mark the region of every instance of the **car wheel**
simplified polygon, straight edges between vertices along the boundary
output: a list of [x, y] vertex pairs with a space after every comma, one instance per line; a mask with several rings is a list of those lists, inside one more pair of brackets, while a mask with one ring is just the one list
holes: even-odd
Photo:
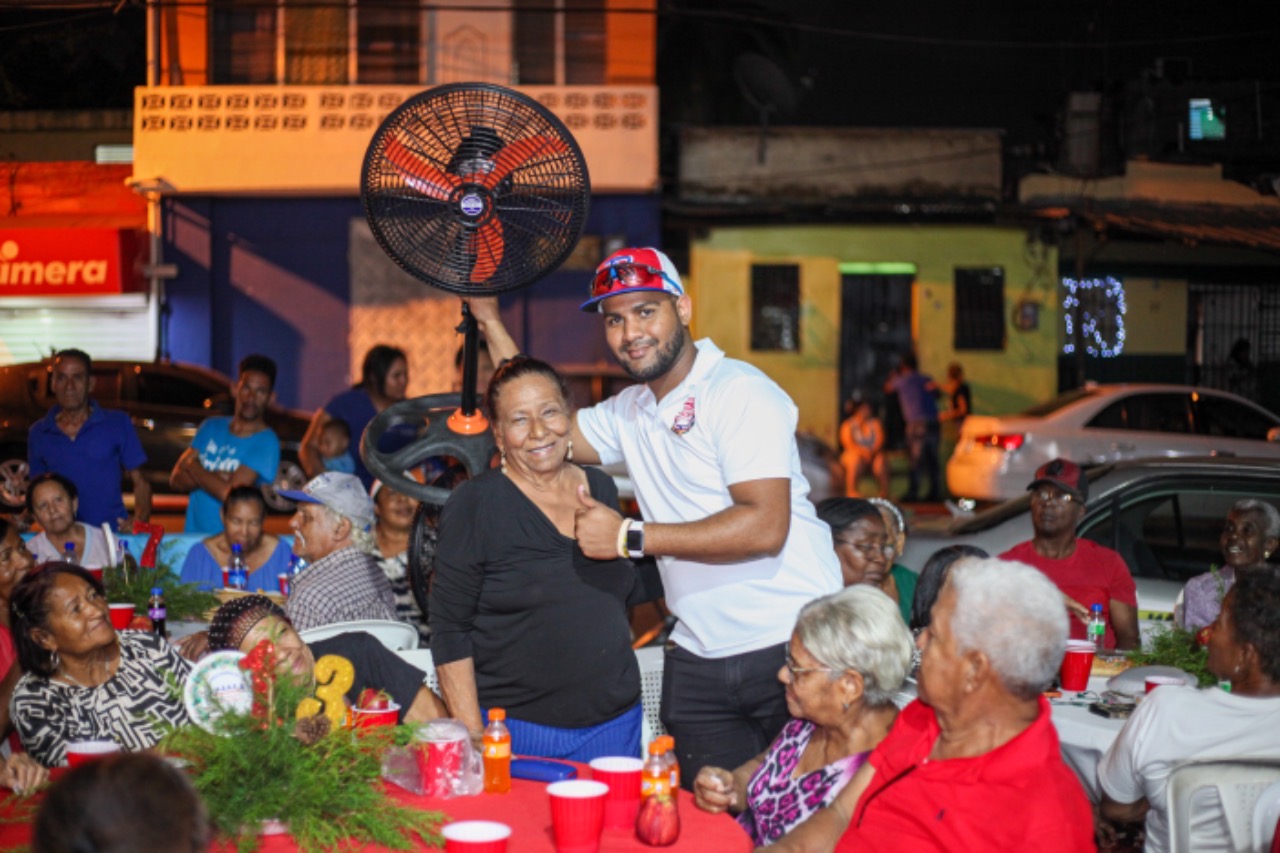
[[0, 508], [7, 512], [17, 512], [25, 509], [29, 470], [27, 462], [24, 458], [3, 454], [3, 461], [0, 461]]
[[279, 495], [277, 491], [290, 490], [301, 490], [308, 481], [304, 471], [297, 463], [291, 460], [282, 460], [279, 466], [276, 478], [273, 482], [262, 487], [263, 496], [268, 508], [273, 511], [280, 512], [292, 512], [295, 508], [294, 502]]

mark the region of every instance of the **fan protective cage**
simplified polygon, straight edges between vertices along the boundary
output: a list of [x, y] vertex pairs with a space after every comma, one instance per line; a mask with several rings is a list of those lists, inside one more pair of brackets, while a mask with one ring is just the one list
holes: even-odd
[[496, 293], [526, 286], [559, 267], [574, 249], [586, 223], [591, 189], [586, 161], [571, 133], [549, 109], [522, 93], [492, 84], [459, 82], [420, 92], [396, 108], [374, 133], [362, 167], [361, 196], [374, 238], [400, 268], [430, 285], [465, 296]]

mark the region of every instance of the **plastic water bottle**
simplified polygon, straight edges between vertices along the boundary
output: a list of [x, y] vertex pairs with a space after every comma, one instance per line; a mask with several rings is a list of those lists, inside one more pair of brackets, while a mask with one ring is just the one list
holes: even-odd
[[157, 586], [152, 588], [148, 606], [148, 616], [153, 625], [153, 633], [161, 637], [167, 637], [166, 625], [167, 611], [162, 588]]
[[240, 543], [233, 543], [232, 548], [231, 563], [228, 578], [229, 587], [236, 590], [245, 590], [248, 584], [248, 573], [242, 555], [242, 551]]
[[296, 554], [290, 554], [290, 574], [295, 575], [295, 576], [302, 572], [308, 565], [307, 561]]
[[1104, 619], [1102, 605], [1096, 603], [1092, 605], [1090, 618], [1087, 628], [1088, 639], [1093, 643], [1096, 653], [1101, 653], [1104, 649], [1106, 629], [1106, 623]]
[[74, 565], [78, 565], [79, 561], [76, 554], [74, 542], [66, 542], [64, 545], [64, 562]]
[[504, 722], [506, 717], [505, 710], [500, 708], [492, 708], [489, 712], [489, 722], [483, 733], [484, 792], [489, 793], [506, 793], [510, 791], [511, 783], [510, 767], [511, 761], [511, 736]]

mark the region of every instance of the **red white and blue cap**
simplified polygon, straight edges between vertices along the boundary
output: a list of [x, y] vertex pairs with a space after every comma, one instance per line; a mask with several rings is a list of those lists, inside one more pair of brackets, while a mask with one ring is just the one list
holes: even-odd
[[580, 306], [582, 311], [602, 310], [598, 304], [611, 296], [642, 291], [664, 292], [677, 296], [683, 296], [685, 292], [682, 281], [675, 266], [666, 254], [654, 248], [624, 248], [609, 255], [597, 268], [591, 282], [589, 299]]

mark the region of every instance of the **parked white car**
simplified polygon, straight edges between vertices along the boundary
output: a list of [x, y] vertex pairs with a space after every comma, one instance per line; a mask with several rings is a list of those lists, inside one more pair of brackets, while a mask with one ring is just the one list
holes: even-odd
[[[1223, 563], [1220, 540], [1227, 513], [1236, 502], [1249, 497], [1268, 501], [1280, 508], [1280, 462], [1268, 459], [1196, 458], [1133, 460], [1089, 469], [1089, 499], [1077, 535], [1117, 551], [1127, 563], [1137, 585], [1139, 617], [1144, 637], [1157, 625], [1171, 621], [1175, 599], [1188, 579]], [[918, 573], [935, 550], [953, 544], [975, 545], [995, 557], [1033, 536], [1026, 482], [1019, 496], [972, 516], [950, 519], [937, 526], [923, 523], [911, 529], [901, 563]]]
[[1243, 398], [1222, 391], [1186, 386], [1155, 384], [1089, 385], [1016, 415], [998, 417], [973, 415], [966, 418], [955, 450], [946, 468], [948, 490], [954, 497], [988, 501], [1011, 499], [1023, 493], [1038, 467], [1056, 457], [1068, 458], [1084, 468], [1129, 459], [1187, 456], [1260, 457], [1280, 459], [1280, 417]]

